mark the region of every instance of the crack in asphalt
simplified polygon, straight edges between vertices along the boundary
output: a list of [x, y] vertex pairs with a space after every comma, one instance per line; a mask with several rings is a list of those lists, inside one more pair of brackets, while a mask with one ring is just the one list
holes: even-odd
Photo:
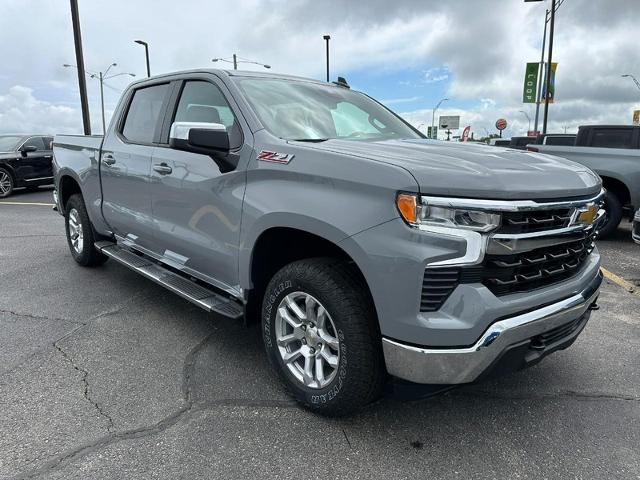
[[4, 309], [0, 309], [0, 314], [6, 314], [19, 317], [40, 320], [59, 321], [77, 324], [85, 325], [85, 323], [78, 321], [65, 319], [61, 318], [51, 317], [44, 315], [36, 315], [25, 313], [20, 313], [12, 310]]
[[74, 369], [81, 373], [82, 377], [81, 379], [84, 385], [84, 389], [83, 394], [85, 399], [92, 404], [97, 411], [102, 417], [106, 418], [109, 423], [106, 430], [110, 433], [114, 427], [115, 428], [114, 422], [110, 415], [101, 407], [99, 403], [91, 398], [89, 391], [90, 387], [88, 379], [89, 371], [76, 364], [76, 363], [70, 355], [56, 342], [54, 342], [54, 347], [61, 353], [65, 360], [69, 362]]
[[[265, 400], [225, 399], [194, 403], [192, 378], [195, 372], [195, 367], [198, 356], [215, 332], [211, 332], [207, 335], [186, 354], [183, 365], [182, 384], [181, 388], [183, 397], [184, 405], [154, 424], [117, 433], [108, 428], [108, 434], [93, 441], [79, 446], [56, 457], [35, 469], [11, 478], [16, 479], [32, 479], [44, 474], [49, 474], [65, 466], [68, 461], [79, 458], [125, 440], [138, 439], [154, 435], [162, 432], [178, 423], [181, 419], [189, 414], [223, 406], [233, 406], [249, 408], [297, 408], [294, 401]], [[65, 351], [57, 345], [54, 345], [61, 353], [76, 369], [82, 373], [85, 384], [85, 397], [93, 404], [100, 414], [109, 419], [111, 427], [114, 427], [113, 421], [88, 394], [87, 371], [76, 365]]]

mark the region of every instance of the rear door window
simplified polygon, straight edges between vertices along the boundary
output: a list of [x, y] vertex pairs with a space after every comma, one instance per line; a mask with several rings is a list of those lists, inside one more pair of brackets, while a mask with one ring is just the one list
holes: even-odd
[[156, 129], [157, 129], [163, 112], [163, 108], [166, 96], [169, 90], [169, 84], [163, 84], [142, 88], [136, 90], [131, 101], [122, 130], [122, 134], [128, 141], [136, 143], [150, 144], [154, 142]]
[[618, 148], [632, 148], [632, 143], [633, 129], [611, 129], [594, 129], [592, 139], [592, 146], [595, 147]]

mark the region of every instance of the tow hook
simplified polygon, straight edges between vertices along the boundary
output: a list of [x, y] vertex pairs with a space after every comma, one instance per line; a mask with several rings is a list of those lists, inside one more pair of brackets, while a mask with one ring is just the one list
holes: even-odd
[[599, 305], [598, 305], [595, 300], [588, 308], [588, 310], [595, 311], [600, 309]]

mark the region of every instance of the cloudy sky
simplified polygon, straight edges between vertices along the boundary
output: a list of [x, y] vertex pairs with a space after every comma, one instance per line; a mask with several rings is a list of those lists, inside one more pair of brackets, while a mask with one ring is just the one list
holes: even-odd
[[[108, 0], [79, 0], [86, 69], [97, 72], [116, 62], [110, 73], [128, 72], [145, 76], [144, 49], [132, 41], [140, 37], [150, 43], [152, 74], [190, 68], [220, 66], [211, 62], [213, 57], [228, 57], [235, 51], [239, 56], [272, 65], [272, 71], [323, 79], [325, 74], [323, 34], [331, 34], [331, 74], [344, 76], [353, 87], [374, 96], [416, 125], [431, 123], [432, 107], [443, 97], [449, 98], [437, 113], [444, 115], [461, 115], [461, 123], [479, 135], [493, 131], [496, 118], [505, 117], [509, 123], [506, 135], [525, 134], [528, 125], [522, 109], [534, 117], [534, 106], [521, 103], [525, 62], [539, 61], [544, 14], [551, 1], [525, 3], [521, 0], [460, 0], [447, 2], [426, 0], [233, 0]], [[554, 60], [559, 63], [556, 84], [556, 103], [550, 107], [550, 131], [574, 132], [581, 123], [630, 123], [634, 108], [640, 108], [640, 92], [623, 73], [633, 73], [640, 79], [640, 52], [637, 46], [640, 0], [565, 0], [557, 12]], [[0, 72], [0, 132], [30, 132], [73, 133], [82, 131], [76, 72], [61, 65], [75, 62], [69, 4], [67, 0], [2, 0], [0, 8], [0, 43], [3, 57]], [[108, 118], [131, 77], [121, 75], [106, 82], [105, 99]], [[89, 99], [94, 132], [101, 132], [98, 81], [88, 79]]]

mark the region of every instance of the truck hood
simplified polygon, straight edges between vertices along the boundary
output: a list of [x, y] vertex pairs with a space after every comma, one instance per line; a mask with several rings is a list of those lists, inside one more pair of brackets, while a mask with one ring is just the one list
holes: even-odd
[[414, 176], [422, 194], [490, 199], [552, 199], [578, 197], [598, 194], [601, 189], [601, 181], [597, 175], [582, 165], [557, 157], [518, 150], [480, 145], [466, 145], [459, 143], [447, 143], [430, 140], [400, 140], [366, 141], [333, 140], [307, 145], [312, 148], [329, 152], [358, 156], [403, 167]]
[[15, 152], [0, 152], [0, 160], [6, 160], [13, 159], [17, 157], [17, 153]]

